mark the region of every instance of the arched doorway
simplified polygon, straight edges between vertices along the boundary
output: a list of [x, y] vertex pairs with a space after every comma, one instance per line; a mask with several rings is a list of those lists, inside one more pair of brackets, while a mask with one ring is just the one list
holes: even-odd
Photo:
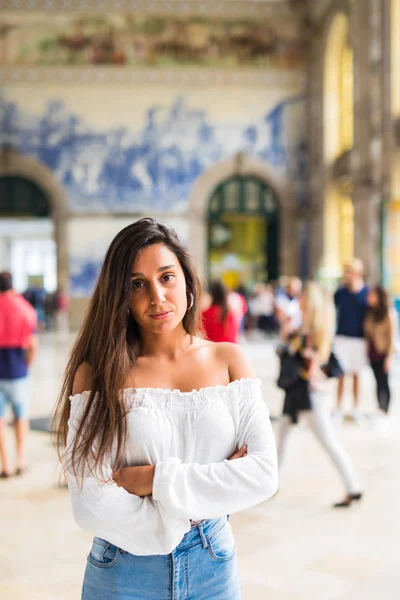
[[354, 132], [353, 119], [354, 115], [353, 102], [353, 52], [350, 43], [349, 20], [346, 14], [340, 12], [336, 14], [331, 22], [326, 44], [324, 59], [323, 92], [323, 154], [325, 173], [324, 198], [324, 247], [322, 276], [326, 279], [337, 279], [341, 274], [343, 265], [354, 256], [354, 214], [352, 200], [352, 187], [350, 166]]
[[[31, 234], [32, 230], [43, 237], [53, 240], [56, 250], [56, 283], [66, 291], [68, 290], [68, 277], [69, 273], [68, 264], [67, 239], [67, 203], [65, 195], [54, 174], [43, 164], [12, 149], [7, 149], [0, 152], [0, 178], [4, 186], [1, 195], [3, 202], [3, 227], [9, 232], [13, 219], [19, 223], [24, 223], [28, 229], [27, 234]], [[4, 262], [10, 259], [6, 248], [3, 253], [2, 268], [7, 268], [11, 265]], [[33, 222], [31, 229], [27, 223], [30, 218]], [[0, 237], [5, 238], [2, 231]], [[39, 232], [41, 226], [43, 232]]]
[[276, 280], [279, 275], [279, 200], [273, 188], [264, 181], [252, 175], [234, 175], [224, 180], [214, 189], [209, 200], [208, 217], [208, 265], [207, 272], [208, 280], [221, 279], [228, 285], [233, 288], [241, 284], [251, 287], [256, 283], [271, 280]]
[[392, 119], [394, 130], [394, 146], [392, 154], [391, 185], [391, 191], [390, 196], [382, 206], [382, 241], [383, 245], [382, 258], [382, 272], [384, 285], [388, 288], [395, 299], [398, 310], [400, 311], [400, 79], [399, 75], [400, 63], [400, 0], [392, 0], [391, 5], [391, 97]]
[[0, 263], [2, 269], [10, 270], [13, 274], [14, 286], [18, 292], [22, 292], [32, 285], [42, 287], [48, 292], [53, 292], [57, 287], [57, 253], [54, 238], [54, 225], [51, 215], [51, 207], [49, 199], [46, 194], [36, 183], [25, 177], [13, 175], [1, 175], [0, 180]]

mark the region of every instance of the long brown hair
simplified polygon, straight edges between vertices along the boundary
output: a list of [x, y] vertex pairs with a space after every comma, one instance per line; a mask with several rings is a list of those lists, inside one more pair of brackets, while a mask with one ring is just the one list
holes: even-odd
[[[164, 244], [176, 255], [184, 273], [189, 307], [182, 321], [183, 327], [188, 334], [195, 335], [201, 328], [201, 284], [190, 256], [180, 242], [175, 231], [149, 218], [144, 218], [121, 230], [110, 244], [86, 313], [85, 319], [70, 356], [55, 412], [52, 429], [54, 443], [61, 461], [64, 457], [68, 431], [68, 422], [70, 415], [70, 398], [77, 369], [84, 362], [89, 363], [93, 371], [90, 395], [71, 448], [69, 448], [70, 464], [64, 465], [64, 469], [72, 467], [74, 474], [84, 474], [90, 461], [90, 471], [99, 470], [103, 478], [102, 461], [116, 444], [115, 469], [121, 468], [126, 444], [126, 408], [122, 392], [124, 384], [140, 353], [141, 345], [139, 329], [129, 310], [132, 292], [131, 277], [131, 267], [142, 248], [155, 244]], [[95, 401], [97, 410], [90, 411]], [[95, 440], [97, 451], [93, 451]]]
[[372, 289], [376, 294], [378, 298], [378, 303], [376, 307], [370, 306], [367, 311], [367, 317], [371, 319], [376, 323], [381, 322], [388, 318], [390, 314], [391, 301], [389, 293], [386, 290], [382, 285], [375, 285]]
[[210, 284], [209, 290], [211, 297], [212, 305], [221, 307], [220, 322], [224, 324], [229, 314], [228, 296], [226, 288], [224, 284], [221, 281], [217, 280]]

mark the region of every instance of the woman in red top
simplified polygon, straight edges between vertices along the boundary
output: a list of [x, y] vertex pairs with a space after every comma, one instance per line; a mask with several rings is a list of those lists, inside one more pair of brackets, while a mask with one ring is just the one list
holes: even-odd
[[227, 290], [222, 282], [216, 281], [211, 284], [209, 291], [211, 298], [211, 306], [202, 313], [203, 325], [207, 339], [214, 342], [229, 342], [238, 343], [238, 330], [235, 318], [233, 312], [229, 309], [227, 297]]

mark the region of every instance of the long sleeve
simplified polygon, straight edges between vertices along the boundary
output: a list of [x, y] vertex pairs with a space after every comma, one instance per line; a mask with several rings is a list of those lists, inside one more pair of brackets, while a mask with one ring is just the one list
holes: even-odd
[[267, 407], [262, 398], [259, 380], [248, 379], [237, 389], [239, 414], [238, 431], [236, 441], [238, 448], [247, 443], [248, 453], [246, 457], [229, 461], [216, 462], [208, 464], [182, 463], [179, 458], [172, 457], [164, 461], [157, 462], [153, 486], [153, 498], [158, 501], [166, 512], [177, 517], [197, 519], [214, 518], [246, 509], [271, 497], [277, 491], [278, 481], [276, 447]]
[[[168, 527], [164, 524], [165, 515], [161, 515], [160, 506], [150, 497], [142, 498], [131, 494], [114, 483], [103, 483], [92, 473], [86, 473], [83, 482], [77, 480], [70, 468], [68, 474], [68, 482], [74, 518], [79, 526], [95, 535], [104, 539], [133, 554], [141, 555], [154, 554], [164, 554], [168, 552], [167, 548], [176, 546], [184, 534], [191, 527], [187, 520], [179, 518], [168, 518]], [[79, 423], [78, 413], [83, 414], [82, 406], [76, 407], [83, 395], [73, 398], [67, 443], [67, 460]], [[103, 467], [105, 478], [111, 477], [112, 471], [111, 461], [104, 463]]]

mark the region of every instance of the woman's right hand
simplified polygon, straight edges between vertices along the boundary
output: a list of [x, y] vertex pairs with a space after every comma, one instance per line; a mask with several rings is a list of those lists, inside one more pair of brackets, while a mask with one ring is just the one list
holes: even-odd
[[247, 445], [243, 445], [243, 446], [228, 458], [228, 460], [232, 460], [244, 457], [247, 455]]

